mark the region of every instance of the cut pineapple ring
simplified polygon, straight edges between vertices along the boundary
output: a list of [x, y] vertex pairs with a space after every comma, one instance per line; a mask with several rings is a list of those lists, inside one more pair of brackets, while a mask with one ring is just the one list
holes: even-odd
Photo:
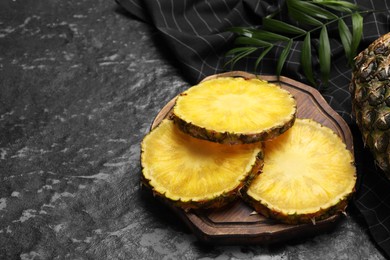
[[294, 126], [285, 133], [271, 141], [265, 143], [264, 154], [265, 154], [263, 172], [253, 180], [247, 191], [249, 201], [256, 210], [267, 216], [276, 218], [286, 223], [299, 223], [322, 219], [345, 209], [349, 197], [353, 193], [356, 181], [356, 173], [353, 156], [339, 137], [330, 129], [308, 119], [296, 119]]
[[175, 202], [179, 206], [184, 208], [219, 207], [236, 198], [240, 188], [257, 175], [262, 167], [262, 145], [258, 143], [233, 146], [220, 144], [194, 138], [181, 132], [171, 120], [164, 119], [157, 128], [153, 129], [144, 139], [141, 146], [142, 150], [141, 158], [143, 181], [146, 185], [151, 187], [156, 194]]
[[181, 130], [195, 137], [216, 142], [233, 144], [240, 143], [249, 143], [261, 141], [269, 139], [279, 135], [291, 127], [294, 121], [296, 113], [296, 102], [293, 96], [287, 91], [278, 86], [259, 79], [249, 79], [229, 77], [222, 77], [204, 81], [197, 85], [190, 88], [179, 96], [174, 107], [173, 114], [173, 118]]

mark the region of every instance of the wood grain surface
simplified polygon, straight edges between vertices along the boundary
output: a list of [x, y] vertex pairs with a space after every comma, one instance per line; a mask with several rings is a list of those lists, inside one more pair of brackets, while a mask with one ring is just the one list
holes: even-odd
[[[311, 236], [328, 230], [334, 227], [341, 215], [334, 215], [329, 218], [313, 224], [285, 225], [273, 220], [268, 219], [258, 214], [240, 199], [221, 209], [197, 210], [191, 210], [187, 212], [164, 201], [168, 207], [184, 221], [201, 241], [216, 244], [264, 244], [273, 243], [305, 236]], [[297, 118], [310, 118], [334, 130], [342, 139], [345, 143], [348, 149], [353, 153], [353, 142], [351, 133], [349, 127], [339, 114], [332, 109], [317, 90], [301, 83], [285, 77], [267, 76], [258, 76], [240, 71], [234, 71], [206, 77], [203, 81], [219, 77], [242, 77], [248, 79], [257, 77], [278, 85], [292, 93], [296, 99], [297, 103]], [[155, 118], [152, 124], [151, 129], [155, 128], [171, 112], [177, 98], [174, 98], [163, 107]]]

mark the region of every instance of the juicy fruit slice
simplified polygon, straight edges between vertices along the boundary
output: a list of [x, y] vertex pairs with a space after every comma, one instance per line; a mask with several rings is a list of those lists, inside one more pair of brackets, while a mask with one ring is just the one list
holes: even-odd
[[253, 180], [247, 191], [247, 198], [250, 204], [259, 212], [268, 217], [276, 218], [283, 222], [292, 224], [309, 222], [324, 219], [338, 212], [345, 210], [349, 197], [353, 193], [356, 181], [356, 173], [353, 156], [339, 137], [330, 129], [308, 119], [296, 119], [294, 126], [281, 136], [265, 143], [264, 154], [265, 154], [263, 172]]
[[195, 137], [216, 142], [232, 144], [243, 143], [251, 143], [266, 140], [277, 136], [284, 132], [291, 127], [294, 122], [296, 113], [296, 102], [293, 96], [287, 91], [278, 86], [259, 79], [246, 79], [239, 77], [221, 77], [202, 82], [179, 95], [173, 110], [173, 119], [182, 131]]
[[154, 193], [173, 202], [184, 209], [205, 207], [219, 207], [235, 199], [240, 189], [257, 175], [262, 166], [262, 147], [261, 143], [232, 146], [220, 144], [194, 138], [178, 130], [172, 121], [165, 119], [144, 138], [141, 146], [142, 150], [141, 159], [143, 178], [143, 183], [152, 188]]
[[353, 110], [355, 114], [356, 120], [363, 137], [364, 142], [370, 149], [378, 165], [390, 180], [390, 89], [389, 85], [390, 71], [390, 33], [387, 33], [372, 43], [355, 58], [355, 64], [353, 70], [353, 76], [350, 86], [350, 90], [352, 97]]

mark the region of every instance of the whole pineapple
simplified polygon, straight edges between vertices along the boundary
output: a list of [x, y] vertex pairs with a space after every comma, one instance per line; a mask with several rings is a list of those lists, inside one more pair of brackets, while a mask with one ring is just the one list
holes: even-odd
[[353, 69], [352, 80], [350, 87], [350, 91], [352, 95], [352, 104], [357, 123], [363, 136], [364, 142], [370, 149], [375, 159], [377, 164], [385, 173], [390, 180], [390, 146], [389, 142], [390, 138], [390, 33], [387, 33], [376, 40], [371, 44], [355, 58], [355, 64]]

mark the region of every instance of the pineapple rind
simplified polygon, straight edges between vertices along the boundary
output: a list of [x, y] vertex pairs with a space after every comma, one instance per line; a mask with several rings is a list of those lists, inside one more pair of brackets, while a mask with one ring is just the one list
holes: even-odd
[[219, 132], [201, 127], [186, 121], [182, 119], [174, 114], [172, 114], [172, 119], [181, 131], [194, 137], [206, 140], [223, 144], [228, 144], [232, 145], [239, 144], [247, 144], [269, 140], [274, 138], [280, 135], [285, 132], [292, 127], [295, 121], [295, 114], [286, 122], [282, 125], [275, 126], [258, 133], [245, 134], [226, 132]]
[[[248, 150], [252, 157], [247, 159], [248, 163], [242, 168], [242, 172], [238, 173], [234, 183], [227, 184], [222, 189], [210, 194], [195, 196], [185, 196], [176, 194], [164, 186], [158, 178], [156, 179], [153, 173], [155, 169], [154, 166], [159, 163], [158, 161], [150, 163], [148, 157], [151, 159], [149, 143], [151, 138], [156, 138], [163, 139], [162, 132], [158, 132], [159, 127], [171, 127], [174, 131], [176, 127], [172, 121], [165, 118], [158, 126], [147, 135], [145, 137], [141, 144], [141, 160], [142, 172], [141, 183], [152, 190], [155, 195], [169, 201], [173, 204], [186, 210], [193, 208], [215, 208], [220, 207], [229, 203], [237, 198], [241, 189], [247, 186], [254, 177], [258, 175], [262, 167], [263, 157], [262, 144], [246, 145]], [[187, 138], [201, 145], [208, 143], [214, 146], [222, 146], [188, 136], [180, 131], [176, 131], [175, 133], [180, 136]], [[161, 146], [152, 151], [156, 153], [161, 153], [162, 156], [170, 151], [162, 151]], [[235, 148], [228, 146], [223, 146], [229, 151], [236, 153]], [[197, 162], [192, 160], [192, 164], [187, 166], [190, 170]], [[192, 145], [187, 143], [185, 147]], [[176, 174], [181, 174], [181, 172], [176, 172]]]
[[354, 194], [355, 190], [354, 190], [343, 198], [336, 204], [327, 208], [319, 208], [316, 212], [303, 214], [295, 212], [293, 213], [286, 213], [278, 209], [272, 208], [265, 203], [257, 200], [253, 198], [246, 193], [242, 193], [243, 199], [258, 212], [264, 216], [268, 218], [275, 219], [283, 223], [290, 224], [294, 224], [311, 223], [323, 220], [335, 215], [345, 212], [349, 201]]
[[[286, 90], [274, 84], [258, 79], [248, 79], [228, 77], [223, 77], [209, 80], [192, 87], [179, 95], [173, 110], [171, 117], [178, 126], [180, 130], [194, 137], [224, 144], [242, 144], [251, 143], [268, 140], [280, 135], [290, 128], [294, 123], [297, 111], [295, 98]], [[230, 111], [222, 112], [216, 117], [220, 122], [216, 123], [206, 117], [210, 114], [218, 114], [214, 108], [206, 111], [204, 107], [196, 102], [193, 102], [194, 109], [200, 109], [200, 113], [194, 113], [196, 116], [188, 114], [183, 107], [189, 95], [195, 96], [204, 89], [207, 91], [215, 87], [214, 99], [212, 93], [206, 93], [214, 100], [221, 96], [228, 97], [232, 93], [233, 97], [238, 92], [236, 88], [242, 89], [243, 93], [247, 88], [253, 97], [244, 96], [243, 100], [241, 104], [236, 104], [224, 103], [223, 106]], [[241, 109], [247, 105], [247, 103], [251, 104], [250, 109], [255, 111], [250, 118], [249, 113], [244, 112], [236, 113], [236, 110]], [[218, 117], [225, 117], [228, 114], [233, 114], [225, 119], [234, 123], [231, 125], [221, 125], [225, 122]], [[241, 128], [240, 120], [252, 123], [245, 128]], [[213, 101], [207, 105], [214, 106], [219, 101]], [[278, 113], [275, 109], [283, 107], [282, 112]], [[267, 102], [258, 101], [262, 98], [266, 98]], [[196, 97], [201, 101], [202, 97]], [[231, 97], [231, 103], [235, 103]], [[283, 99], [283, 103], [278, 102]], [[219, 110], [221, 106], [217, 106]], [[213, 125], [208, 125], [212, 122]]]
[[376, 164], [381, 168], [386, 176], [390, 179], [390, 90], [389, 86], [390, 66], [390, 33], [386, 33], [374, 41], [364, 50], [355, 57], [350, 88], [352, 99], [352, 110], [361, 133], [365, 144], [369, 148], [375, 159]]
[[[253, 187], [245, 192], [243, 197], [255, 210], [268, 217], [274, 218], [288, 224], [307, 223], [316, 220], [324, 219], [338, 212], [344, 211], [350, 198], [355, 191], [356, 175], [356, 171], [354, 165], [352, 153], [346, 147], [340, 138], [329, 128], [321, 126], [320, 124], [308, 119], [297, 119], [296, 124], [299, 125], [303, 123], [308, 124], [315, 124], [321, 127], [316, 132], [324, 131], [324, 134], [328, 135], [335, 140], [334, 149], [342, 149], [343, 160], [343, 165], [349, 178], [343, 183], [342, 190], [333, 195], [326, 202], [322, 201], [320, 205], [313, 205], [313, 199], [309, 202], [305, 202], [304, 206], [300, 205], [295, 208], [288, 204], [280, 204], [280, 202], [271, 202], [276, 198], [265, 194], [264, 195], [256, 193], [256, 187]], [[267, 156], [267, 145], [266, 143], [263, 173], [269, 176], [267, 165], [268, 161]], [[258, 180], [253, 181], [250, 185], [265, 185], [265, 176], [260, 175]], [[294, 175], [293, 179], [289, 180], [290, 188], [295, 181], [305, 174], [298, 170], [298, 175]], [[283, 179], [283, 174], [288, 174], [294, 170], [293, 168], [286, 169], [286, 173], [280, 172], [280, 176], [279, 184]], [[292, 190], [283, 196], [290, 197], [296, 191]], [[276, 144], [284, 145], [284, 142], [277, 142], [282, 139], [276, 139]], [[305, 187], [297, 187], [298, 191], [303, 191]], [[316, 195], [312, 194], [310, 198], [314, 199]], [[299, 146], [296, 154], [300, 155]], [[278, 138], [289, 138], [286, 136], [282, 136]], [[311, 159], [304, 157], [304, 161]], [[300, 142], [300, 140], [294, 139], [294, 141]], [[314, 145], [311, 149], [317, 149]], [[317, 150], [322, 150], [319, 146]], [[291, 131], [295, 130], [294, 126]], [[313, 145], [311, 141], [309, 145]]]

